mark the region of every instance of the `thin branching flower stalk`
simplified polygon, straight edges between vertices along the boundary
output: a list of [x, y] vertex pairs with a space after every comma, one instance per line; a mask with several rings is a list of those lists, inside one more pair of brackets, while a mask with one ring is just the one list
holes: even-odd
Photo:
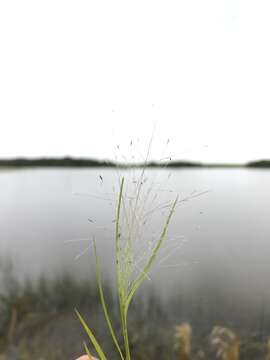
[[[150, 270], [157, 256], [166, 237], [170, 222], [177, 205], [178, 197], [169, 205], [167, 204], [169, 210], [158, 238], [148, 246], [146, 250], [141, 251], [140, 247], [136, 242], [141, 235], [140, 231], [142, 227], [147, 222], [144, 217], [145, 207], [145, 201], [142, 207], [139, 206], [143, 186], [146, 181], [143, 170], [141, 175], [138, 180], [135, 194], [131, 197], [127, 195], [124, 178], [120, 180], [120, 188], [116, 210], [115, 231], [115, 259], [116, 283], [122, 334], [122, 342], [118, 340], [111, 320], [106, 302], [104, 297], [99, 260], [95, 240], [93, 242], [95, 259], [96, 275], [100, 298], [104, 314], [112, 339], [119, 354], [121, 360], [131, 360], [128, 330], [128, 313], [129, 307], [137, 291], [145, 280], [149, 275]], [[90, 340], [100, 359], [101, 360], [108, 360], [108, 359], [93, 332], [88, 326], [78, 310], [75, 311]], [[86, 352], [91, 359], [91, 354], [86, 344], [84, 344]], [[150, 200], [150, 194], [148, 191], [145, 196]], [[136, 246], [139, 247], [139, 252], [137, 251]], [[137, 261], [140, 257], [140, 263]]]

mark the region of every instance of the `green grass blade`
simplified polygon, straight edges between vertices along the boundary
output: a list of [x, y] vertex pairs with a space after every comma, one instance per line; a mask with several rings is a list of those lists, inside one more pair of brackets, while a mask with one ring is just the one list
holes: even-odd
[[[120, 218], [121, 208], [123, 193], [124, 182], [124, 178], [122, 178], [121, 181], [120, 189], [117, 207], [116, 222], [115, 233], [115, 237], [116, 265], [117, 287], [117, 288], [120, 307], [120, 313], [122, 310], [122, 305], [124, 298], [123, 289], [124, 291], [123, 283], [123, 279], [122, 279], [120, 259], [121, 251], [120, 241], [121, 236], [120, 229]], [[121, 319], [122, 317], [122, 312], [121, 314]]]
[[145, 279], [158, 253], [164, 239], [165, 239], [171, 218], [175, 209], [176, 205], [178, 201], [178, 197], [177, 197], [172, 206], [170, 211], [163, 228], [162, 232], [158, 241], [152, 253], [141, 274], [135, 281], [128, 295], [125, 308], [125, 313], [127, 313], [128, 308], [136, 292], [142, 283]]
[[93, 333], [88, 326], [83, 318], [80, 314], [76, 308], [75, 310], [76, 314], [78, 317], [87, 334], [99, 356], [100, 360], [107, 360], [107, 359], [103, 351], [95, 337]]
[[118, 273], [119, 271], [119, 264], [120, 246], [120, 239], [121, 235], [120, 230], [120, 218], [121, 206], [123, 194], [124, 178], [122, 178], [120, 188], [119, 198], [118, 201], [116, 219], [115, 235], [116, 249], [116, 266]]
[[120, 242], [121, 241], [120, 222], [121, 209], [123, 194], [124, 178], [122, 178], [120, 186], [120, 190], [117, 208], [116, 221], [115, 233], [116, 255], [116, 264], [117, 286], [118, 296], [121, 321], [122, 332], [124, 340], [125, 354], [125, 360], [131, 360], [129, 345], [127, 326], [127, 317], [125, 313], [125, 305], [127, 297], [126, 284], [126, 279], [124, 278], [125, 274], [123, 272], [121, 268], [121, 252], [122, 250]]
[[114, 331], [110, 318], [104, 296], [101, 278], [99, 259], [97, 253], [96, 244], [95, 240], [93, 240], [94, 252], [96, 264], [96, 274], [99, 292], [101, 302], [105, 318], [113, 340], [122, 360], [124, 360], [124, 356], [123, 355]]
[[93, 360], [93, 357], [90, 352], [85, 342], [82, 344], [84, 344], [84, 348], [86, 352], [87, 356], [88, 354], [89, 360]]

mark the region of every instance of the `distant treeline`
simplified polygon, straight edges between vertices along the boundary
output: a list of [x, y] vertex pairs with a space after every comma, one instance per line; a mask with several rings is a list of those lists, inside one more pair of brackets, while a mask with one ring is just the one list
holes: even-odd
[[[181, 161], [176, 161], [168, 160], [170, 161], [162, 162], [149, 162], [145, 165], [148, 167], [176, 167], [174, 168], [183, 167], [201, 167], [204, 165], [202, 164], [197, 162]], [[143, 164], [138, 164], [138, 166], [142, 165]]]
[[204, 166], [201, 163], [184, 161], [175, 161], [159, 162], [135, 163], [118, 163], [111, 161], [93, 159], [77, 158], [66, 157], [62, 158], [47, 158], [29, 159], [25, 158], [9, 159], [0, 159], [0, 167], [121, 167], [125, 168], [130, 167], [144, 167], [142, 166], [151, 167], [200, 167]]
[[205, 168], [230, 168], [249, 167], [266, 168], [270, 168], [270, 160], [262, 160], [250, 162], [246, 164], [206, 164], [197, 162], [183, 161], [174, 161], [170, 160], [166, 162], [154, 162], [154, 161], [146, 163], [116, 163], [112, 161], [99, 160], [95, 159], [77, 158], [66, 157], [62, 158], [44, 158], [30, 159], [26, 158], [4, 159], [0, 160], [0, 167], [70, 167], [121, 167], [125, 168], [130, 167], [140, 167], [144, 166], [149, 167], [154, 167], [163, 168], [161, 167], [186, 168], [196, 167]]
[[94, 159], [75, 158], [67, 157], [62, 158], [44, 158], [30, 159], [24, 158], [8, 159], [4, 159], [0, 160], [0, 166], [3, 167], [104, 167], [108, 166], [111, 167], [116, 165], [112, 162], [106, 161], [101, 161]]
[[8, 159], [4, 159], [0, 160], [0, 167], [140, 167], [144, 166], [151, 167], [195, 167], [202, 166], [202, 164], [193, 162], [183, 161], [154, 162], [142, 163], [118, 163], [109, 161], [93, 159], [77, 158], [66, 157], [62, 158], [46, 158], [30, 159], [24, 158]]
[[249, 167], [253, 167], [266, 168], [270, 168], [270, 160], [259, 160], [261, 161], [256, 161], [250, 162], [246, 165]]

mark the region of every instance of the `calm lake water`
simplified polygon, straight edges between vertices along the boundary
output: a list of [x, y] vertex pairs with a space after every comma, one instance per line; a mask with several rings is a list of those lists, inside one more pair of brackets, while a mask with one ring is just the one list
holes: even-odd
[[[174, 215], [168, 236], [169, 240], [146, 285], [155, 289], [165, 300], [176, 292], [186, 298], [190, 296], [203, 302], [210, 298], [229, 304], [238, 302], [243, 307], [267, 303], [270, 298], [269, 273], [270, 265], [270, 171], [251, 169], [153, 169], [147, 171], [148, 177], [158, 189], [158, 195], [162, 201], [179, 194], [182, 199], [203, 192], [208, 192], [182, 203]], [[9, 256], [13, 259], [15, 273], [20, 279], [27, 275], [34, 278], [41, 273], [52, 274], [65, 268], [78, 277], [91, 276], [94, 272], [92, 255], [90, 249], [76, 260], [76, 256], [84, 251], [90, 243], [86, 241], [66, 242], [77, 239], [90, 239], [95, 235], [104, 272], [109, 278], [112, 272], [113, 236], [117, 185], [117, 172], [112, 169], [30, 169], [0, 171], [0, 243], [1, 259]], [[131, 181], [131, 171], [121, 171], [127, 181]], [[145, 236], [154, 235], [155, 225], [146, 230]], [[164, 219], [161, 214], [156, 220], [156, 225], [161, 224]]]

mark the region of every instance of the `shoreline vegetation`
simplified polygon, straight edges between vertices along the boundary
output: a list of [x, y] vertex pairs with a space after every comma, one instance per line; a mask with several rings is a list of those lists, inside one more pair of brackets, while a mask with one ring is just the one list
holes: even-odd
[[20, 158], [0, 159], [0, 170], [3, 168], [25, 168], [48, 167], [62, 167], [67, 168], [71, 167], [80, 168], [101, 167], [116, 168], [139, 168], [143, 167], [152, 168], [197, 168], [206, 169], [215, 168], [226, 168], [230, 169], [239, 168], [270, 168], [270, 160], [259, 160], [241, 164], [219, 163], [206, 163], [187, 161], [169, 160], [165, 162], [151, 161], [144, 163], [120, 163], [108, 160], [100, 160], [92, 158], [74, 158], [70, 157], [54, 158], [47, 158]]
[[[79, 307], [82, 313], [97, 331], [97, 335], [107, 352], [111, 354], [111, 359], [119, 359], [109, 335], [105, 327], [100, 325], [103, 321], [102, 309], [99, 300], [98, 290], [94, 280], [77, 281], [69, 272], [58, 273], [51, 279], [42, 276], [35, 281], [27, 280], [23, 283], [19, 284], [12, 273], [12, 269], [9, 265], [8, 272], [4, 272], [4, 280], [5, 286], [1, 286], [0, 307], [0, 360], [7, 360], [15, 359], [24, 360], [42, 359], [47, 360], [74, 359], [82, 353], [81, 339], [86, 337], [74, 313], [74, 307]], [[207, 306], [220, 312], [212, 311], [210, 316], [202, 316], [206, 310], [199, 299], [183, 299], [180, 289], [178, 294], [168, 303], [169, 311], [159, 299], [153, 288], [149, 288], [134, 301], [130, 314], [130, 344], [132, 352], [132, 359], [139, 360], [159, 359], [164, 360], [206, 360], [217, 359], [216, 355], [218, 342], [215, 338], [220, 337], [223, 345], [228, 337], [228, 345], [225, 349], [236, 349], [240, 356], [221, 358], [228, 360], [264, 360], [269, 359], [270, 351], [268, 347], [270, 328], [266, 321], [259, 324], [253, 323], [251, 328], [246, 325], [251, 314], [247, 311], [242, 321], [219, 304], [216, 310], [214, 305], [215, 301]], [[109, 283], [105, 283], [104, 291], [110, 307], [118, 336], [121, 330], [116, 298]], [[260, 317], [260, 308], [258, 310], [258, 317]]]

